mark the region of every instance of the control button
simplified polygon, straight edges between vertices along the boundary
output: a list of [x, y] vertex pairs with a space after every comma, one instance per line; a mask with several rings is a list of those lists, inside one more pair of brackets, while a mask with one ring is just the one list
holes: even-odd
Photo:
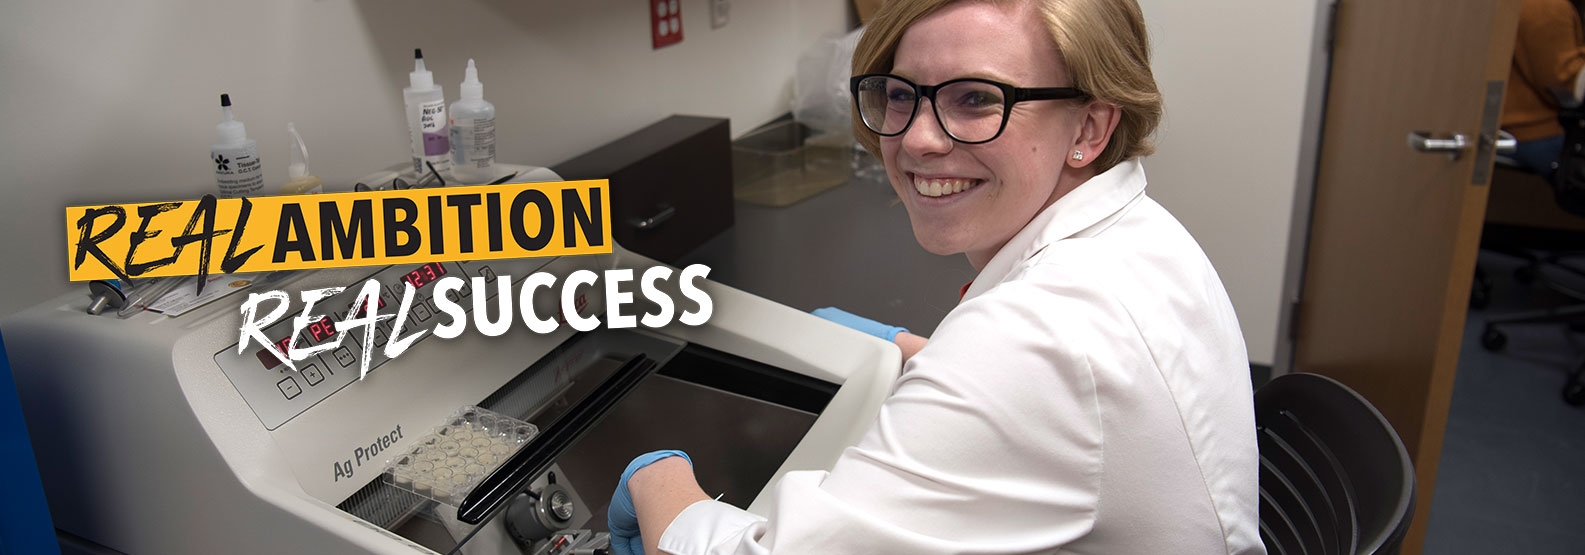
[[347, 347], [340, 347], [333, 352], [337, 361], [342, 367], [350, 367], [356, 360], [355, 356], [352, 353]]
[[460, 293], [460, 297], [467, 297], [471, 295], [471, 286], [466, 286], [453, 293]]
[[316, 385], [324, 380], [324, 378], [317, 366], [318, 365], [310, 364], [301, 371], [302, 375], [310, 386]]
[[480, 272], [481, 276], [483, 277], [487, 283], [492, 283], [498, 277], [491, 267], [487, 266], [482, 266]]
[[277, 383], [278, 389], [284, 394], [286, 399], [290, 400], [301, 394], [301, 390], [296, 381], [293, 377], [288, 376]]
[[424, 304], [420, 303], [413, 306], [414, 315], [419, 322], [426, 321], [432, 316], [430, 309]]
[[377, 328], [375, 332], [376, 336], [375, 342], [375, 346], [383, 349], [388, 340], [388, 337], [384, 329]]
[[452, 290], [447, 292], [447, 298], [451, 300], [452, 302], [460, 304], [462, 296], [458, 290]]
[[440, 310], [433, 297], [425, 298], [425, 302], [433, 313], [436, 315], [440, 315]]

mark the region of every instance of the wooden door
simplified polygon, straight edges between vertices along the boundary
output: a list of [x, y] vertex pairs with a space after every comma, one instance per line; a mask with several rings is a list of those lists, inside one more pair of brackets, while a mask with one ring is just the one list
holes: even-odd
[[[1330, 77], [1295, 342], [1294, 370], [1331, 375], [1363, 394], [1393, 423], [1415, 462], [1418, 486], [1416, 511], [1403, 552], [1418, 553], [1423, 544], [1459, 351], [1492, 165], [1489, 145], [1481, 135], [1494, 132], [1517, 26], [1518, 0], [1342, 0], [1337, 8]], [[1457, 157], [1411, 149], [1409, 135], [1419, 130], [1444, 139], [1457, 132], [1472, 144]]]

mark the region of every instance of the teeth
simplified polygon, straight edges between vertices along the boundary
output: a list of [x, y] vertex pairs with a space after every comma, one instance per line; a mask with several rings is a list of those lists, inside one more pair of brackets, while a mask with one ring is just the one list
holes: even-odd
[[921, 195], [929, 197], [939, 197], [963, 192], [976, 186], [980, 182], [977, 180], [956, 178], [948, 179], [928, 179], [915, 177], [914, 182], [915, 188]]

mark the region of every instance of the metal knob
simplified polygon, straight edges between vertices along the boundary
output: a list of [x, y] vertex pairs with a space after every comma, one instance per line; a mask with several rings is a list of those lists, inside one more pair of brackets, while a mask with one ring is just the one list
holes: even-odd
[[566, 492], [558, 489], [552, 493], [548, 501], [550, 513], [558, 520], [563, 521], [567, 521], [571, 520], [574, 514], [574, 505], [572, 500]]
[[568, 528], [576, 513], [576, 503], [571, 493], [555, 483], [549, 483], [536, 494], [531, 493], [519, 495], [511, 501], [506, 510], [506, 526], [509, 533], [527, 545], [549, 538], [558, 531]]
[[87, 310], [87, 314], [96, 315], [101, 313], [107, 308], [120, 308], [126, 304], [126, 296], [117, 284], [104, 280], [95, 280], [90, 282], [89, 288], [93, 298]]

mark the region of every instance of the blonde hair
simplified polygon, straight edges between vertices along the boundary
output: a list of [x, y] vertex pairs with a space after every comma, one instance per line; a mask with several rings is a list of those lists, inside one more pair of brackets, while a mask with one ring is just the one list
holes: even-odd
[[[898, 43], [911, 25], [947, 5], [959, 1], [986, 1], [993, 2], [1034, 1], [1069, 71], [1072, 84], [1097, 100], [1116, 105], [1122, 110], [1120, 120], [1105, 149], [1095, 163], [1101, 172], [1124, 160], [1151, 154], [1155, 149], [1150, 139], [1162, 115], [1162, 99], [1149, 65], [1150, 55], [1147, 31], [1142, 12], [1135, 0], [889, 0], [875, 15], [857, 45], [852, 61], [852, 74], [887, 73], [892, 69]], [[879, 138], [865, 127], [855, 106], [853, 112], [854, 134], [864, 147], [879, 158]], [[1020, 84], [1024, 86], [1050, 86], [1046, 84]]]

